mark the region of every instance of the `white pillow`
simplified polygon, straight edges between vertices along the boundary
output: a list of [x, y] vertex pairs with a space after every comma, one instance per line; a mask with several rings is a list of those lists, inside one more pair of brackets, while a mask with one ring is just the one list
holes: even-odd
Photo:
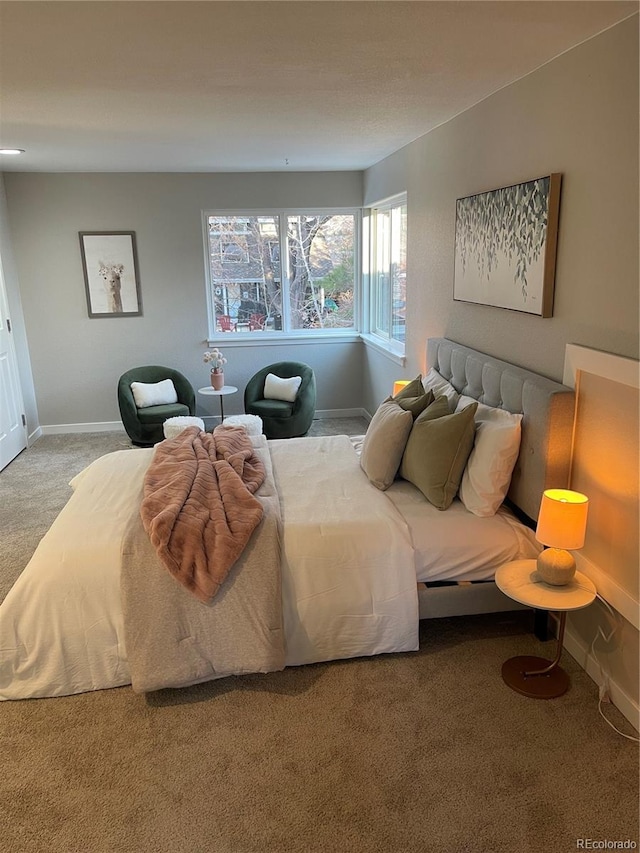
[[452, 385], [433, 368], [430, 368], [425, 377], [423, 378], [422, 383], [426, 391], [431, 389], [434, 393], [434, 396], [444, 396], [448, 399], [451, 412], [457, 411], [456, 408], [460, 395]]
[[461, 411], [469, 405], [477, 402], [478, 404], [475, 416], [476, 422], [491, 422], [497, 424], [516, 426], [520, 426], [523, 415], [512, 413], [500, 408], [493, 407], [477, 401], [472, 397], [464, 395], [460, 395], [456, 407], [456, 411]]
[[156, 383], [131, 382], [131, 388], [137, 408], [143, 408], [160, 405], [178, 403], [178, 397], [174, 384], [170, 378]]
[[296, 376], [289, 378], [281, 378], [271, 373], [268, 373], [265, 382], [263, 395], [264, 399], [270, 399], [281, 400], [287, 402], [294, 402], [296, 398], [297, 393], [302, 381], [302, 377]]
[[[522, 414], [515, 414], [479, 403], [475, 414], [476, 432], [473, 449], [469, 457], [462, 479], [459, 492], [460, 499], [468, 510], [480, 517], [493, 516], [503, 502], [509, 487], [513, 470], [520, 448]], [[468, 396], [461, 396], [457, 405], [457, 412], [474, 401]]]

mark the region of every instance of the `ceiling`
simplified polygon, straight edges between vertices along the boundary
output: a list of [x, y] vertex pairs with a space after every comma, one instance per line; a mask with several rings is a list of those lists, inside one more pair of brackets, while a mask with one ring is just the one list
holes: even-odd
[[638, 11], [638, 2], [529, 0], [414, 0], [351, 0], [260, 0], [167, 0], [6, 2], [0, 1], [0, 146], [26, 149], [21, 157], [2, 157], [0, 168], [5, 171], [168, 171], [173, 172], [323, 170], [364, 169], [567, 50]]

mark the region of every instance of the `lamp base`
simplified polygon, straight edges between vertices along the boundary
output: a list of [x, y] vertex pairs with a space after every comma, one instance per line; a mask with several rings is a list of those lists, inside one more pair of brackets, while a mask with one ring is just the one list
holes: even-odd
[[556, 586], [562, 586], [571, 582], [575, 574], [576, 568], [575, 560], [571, 554], [565, 550], [556, 548], [547, 548], [538, 555], [537, 562], [537, 570], [542, 579], [547, 583]]

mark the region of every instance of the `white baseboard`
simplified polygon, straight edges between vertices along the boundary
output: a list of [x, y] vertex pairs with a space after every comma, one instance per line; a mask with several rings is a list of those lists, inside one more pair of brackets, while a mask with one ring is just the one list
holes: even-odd
[[29, 447], [43, 435], [42, 428], [38, 426], [33, 432], [29, 433], [27, 440], [27, 444]]
[[45, 425], [40, 428], [42, 435], [50, 435], [70, 433], [90, 433], [115, 431], [124, 433], [123, 425], [121, 421], [113, 422], [99, 422], [85, 423], [65, 424]]
[[336, 418], [334, 419], [349, 418], [362, 417], [370, 420], [363, 408], [353, 408], [351, 409], [319, 410], [315, 411], [314, 419], [325, 419]]
[[[70, 433], [89, 433], [115, 431], [125, 432], [121, 421], [103, 422], [45, 425], [37, 428], [32, 434], [34, 441], [42, 435], [50, 435]], [[363, 408], [351, 408], [353, 409], [316, 410], [315, 418], [320, 419], [361, 417], [370, 420], [368, 413]], [[207, 415], [202, 418], [207, 426], [213, 425], [221, 420], [219, 416]]]
[[[589, 651], [588, 647], [574, 634], [570, 630], [566, 630], [564, 637], [564, 647], [599, 687], [603, 685], [604, 681], [599, 663]], [[631, 697], [613, 680], [608, 679], [608, 688], [611, 701], [637, 731], [640, 731], [640, 705]]]

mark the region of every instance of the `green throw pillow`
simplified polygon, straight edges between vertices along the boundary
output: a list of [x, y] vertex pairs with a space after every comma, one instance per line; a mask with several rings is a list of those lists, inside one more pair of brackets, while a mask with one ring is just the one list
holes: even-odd
[[414, 420], [434, 401], [434, 393], [430, 390], [426, 391], [421, 380], [421, 374], [416, 379], [412, 381], [400, 391], [397, 395], [388, 397], [385, 402], [393, 401], [399, 405], [401, 409], [411, 412]]
[[422, 378], [420, 373], [417, 378], [410, 382], [399, 391], [392, 399], [397, 402], [402, 399], [410, 397], [417, 397], [426, 393], [425, 389], [422, 383]]
[[414, 420], [434, 401], [434, 396], [431, 390], [418, 396], [396, 397], [390, 397], [386, 402], [393, 402], [398, 405], [401, 409], [411, 412]]
[[400, 469], [400, 475], [417, 487], [432, 504], [443, 511], [449, 507], [458, 491], [468, 458], [473, 448], [475, 433], [475, 414], [477, 403], [469, 405], [459, 413], [449, 414], [448, 401], [443, 397], [438, 397], [415, 421], [407, 442]]
[[441, 395], [434, 398], [433, 402], [429, 404], [423, 413], [415, 420], [422, 422], [429, 420], [433, 420], [452, 413], [451, 412], [450, 404], [447, 396]]

